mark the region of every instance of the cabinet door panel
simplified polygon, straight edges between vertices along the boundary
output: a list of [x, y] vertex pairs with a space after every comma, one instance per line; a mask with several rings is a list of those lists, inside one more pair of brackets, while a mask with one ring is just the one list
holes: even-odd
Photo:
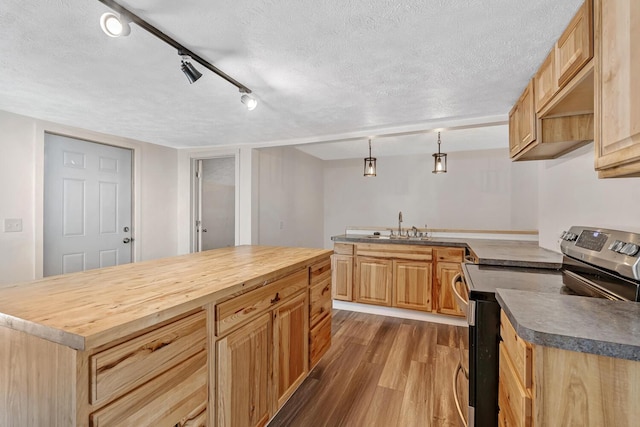
[[596, 170], [617, 167], [621, 169], [605, 176], [640, 175], [640, 78], [640, 57], [637, 53], [640, 49], [640, 3], [636, 0], [596, 0], [595, 5], [596, 39], [595, 88], [596, 92], [595, 105], [595, 124]]
[[357, 257], [357, 268], [356, 272], [357, 278], [357, 302], [374, 304], [378, 305], [391, 306], [392, 261], [387, 259], [382, 259], [362, 257]]
[[438, 295], [438, 307], [437, 312], [443, 314], [454, 315], [463, 317], [466, 314], [458, 307], [451, 285], [452, 280], [455, 275], [461, 271], [461, 263], [439, 262], [437, 265], [437, 271], [436, 275]]
[[276, 387], [276, 410], [285, 402], [305, 378], [308, 371], [308, 293], [304, 292], [278, 308], [273, 312], [274, 332], [274, 376]]
[[518, 120], [519, 142], [519, 149], [522, 150], [531, 143], [536, 140], [536, 119], [535, 108], [534, 85], [534, 80], [532, 79], [527, 86], [520, 99], [520, 104], [518, 110], [519, 115]]
[[394, 269], [394, 281], [393, 306], [403, 308], [425, 311], [432, 311], [432, 263], [421, 263], [406, 261], [394, 261], [393, 265]]
[[353, 256], [345, 255], [332, 255], [332, 298], [338, 300], [353, 301], [352, 288], [353, 290], [353, 264], [354, 260]]
[[217, 361], [217, 413], [218, 427], [228, 426], [233, 427], [245, 427], [262, 426], [269, 420], [271, 412], [271, 382], [272, 366], [271, 362], [272, 328], [271, 312], [264, 314], [240, 329], [221, 339], [216, 343]]
[[556, 44], [556, 64], [557, 86], [561, 88], [593, 57], [593, 25], [592, 0], [586, 0], [582, 7], [580, 8]]
[[539, 112], [553, 96], [557, 92], [558, 86], [555, 72], [555, 61], [556, 51], [553, 49], [540, 67], [534, 78], [535, 82], [534, 86], [535, 86], [536, 112]]

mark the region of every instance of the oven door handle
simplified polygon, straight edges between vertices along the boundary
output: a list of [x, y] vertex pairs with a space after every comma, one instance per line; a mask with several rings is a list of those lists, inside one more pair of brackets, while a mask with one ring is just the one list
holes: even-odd
[[461, 407], [459, 399], [458, 390], [458, 383], [457, 379], [460, 372], [463, 371], [464, 373], [464, 369], [460, 360], [456, 369], [453, 376], [452, 384], [452, 388], [454, 392], [454, 399], [456, 406], [457, 412], [462, 423], [466, 427], [468, 426], [467, 422], [464, 417]]
[[458, 303], [459, 307], [466, 313], [468, 308], [469, 303], [468, 302], [468, 298], [464, 298], [458, 290], [457, 283], [463, 283], [462, 274], [459, 272], [453, 276], [451, 283], [451, 287], [454, 294], [455, 298]]

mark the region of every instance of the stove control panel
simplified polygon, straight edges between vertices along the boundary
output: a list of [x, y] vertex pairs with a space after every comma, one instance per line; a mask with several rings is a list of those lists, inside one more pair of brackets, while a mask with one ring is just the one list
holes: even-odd
[[572, 226], [569, 230], [562, 233], [560, 247], [562, 254], [618, 273], [625, 277], [640, 280], [640, 233], [635, 233], [595, 227]]

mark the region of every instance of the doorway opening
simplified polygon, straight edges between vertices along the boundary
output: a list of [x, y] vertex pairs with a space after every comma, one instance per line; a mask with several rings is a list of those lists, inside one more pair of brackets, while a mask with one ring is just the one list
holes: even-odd
[[203, 159], [194, 159], [192, 165], [193, 175], [192, 234], [192, 252], [198, 252], [213, 249], [234, 246], [236, 241], [236, 156], [226, 156]]
[[43, 275], [48, 276], [124, 264], [132, 262], [133, 231], [132, 220], [133, 151], [132, 150], [45, 132], [44, 141], [43, 234]]

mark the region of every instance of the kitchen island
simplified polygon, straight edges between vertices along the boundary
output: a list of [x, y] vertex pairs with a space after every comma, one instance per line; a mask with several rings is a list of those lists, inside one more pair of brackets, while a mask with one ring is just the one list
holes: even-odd
[[14, 426], [203, 425], [257, 425], [266, 423], [306, 377], [310, 365], [316, 362], [330, 344], [330, 308], [326, 303], [331, 276], [329, 250], [250, 246], [240, 246], [175, 257], [65, 275], [0, 288], [0, 333], [3, 345], [0, 351], [1, 388], [0, 425]]

